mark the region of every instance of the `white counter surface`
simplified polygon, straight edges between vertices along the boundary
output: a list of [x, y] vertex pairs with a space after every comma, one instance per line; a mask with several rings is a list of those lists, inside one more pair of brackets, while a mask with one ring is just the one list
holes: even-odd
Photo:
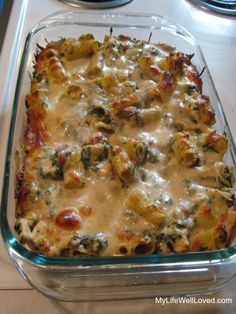
[[[106, 10], [106, 12], [119, 12], [151, 14], [157, 14], [169, 17], [189, 30], [200, 44], [213, 79], [234, 138], [236, 139], [236, 23], [236, 17], [223, 16], [202, 9], [187, 0], [135, 0], [129, 4], [115, 9]], [[143, 300], [90, 303], [61, 303], [50, 300], [34, 291], [30, 287], [20, 276], [12, 265], [0, 240], [0, 314], [19, 313], [111, 313], [178, 313], [236, 313], [236, 282], [234, 281], [223, 290], [214, 295], [217, 298], [232, 298], [232, 304], [171, 304], [161, 305], [155, 304], [154, 300]], [[8, 130], [16, 80], [24, 40], [27, 34], [38, 21], [54, 12], [67, 9], [75, 10], [55, 0], [15, 0], [10, 19], [0, 60], [0, 145], [1, 149], [0, 172], [0, 189], [2, 186], [3, 162], [5, 154], [7, 134]]]

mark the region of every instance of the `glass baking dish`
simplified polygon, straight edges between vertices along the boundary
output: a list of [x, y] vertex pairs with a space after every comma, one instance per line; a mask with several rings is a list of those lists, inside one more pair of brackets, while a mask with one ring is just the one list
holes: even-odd
[[19, 271], [32, 286], [47, 296], [64, 301], [86, 301], [137, 298], [147, 298], [159, 296], [169, 296], [185, 294], [199, 294], [205, 292], [212, 292], [220, 288], [236, 275], [236, 247], [234, 243], [230, 248], [208, 252], [204, 252], [138, 256], [86, 257], [77, 258], [63, 257], [48, 257], [33, 253], [21, 245], [18, 241], [14, 230], [15, 204], [14, 191], [16, 170], [15, 153], [20, 150], [19, 140], [23, 135], [25, 120], [25, 97], [30, 89], [30, 75], [33, 71], [34, 54], [37, 49], [37, 45], [45, 46], [45, 41], [57, 40], [61, 37], [76, 37], [85, 33], [92, 33], [97, 39], [102, 40], [105, 34], [109, 34], [111, 26], [115, 35], [123, 34], [143, 40], [148, 40], [151, 31], [152, 33], [151, 42], [163, 42], [175, 47], [179, 50], [188, 54], [194, 54], [193, 61], [199, 71], [206, 67], [202, 76], [203, 84], [203, 93], [210, 96], [217, 118], [215, 127], [219, 133], [226, 133], [230, 143], [228, 151], [224, 158], [227, 164], [235, 169], [236, 153], [234, 142], [227, 123], [216, 91], [201, 51], [194, 39], [185, 29], [168, 19], [160, 16], [131, 14], [93, 13], [85, 13], [64, 11], [52, 15], [38, 23], [27, 36], [19, 72], [9, 133], [8, 146], [6, 159], [1, 209], [1, 230], [4, 241], [10, 256]]

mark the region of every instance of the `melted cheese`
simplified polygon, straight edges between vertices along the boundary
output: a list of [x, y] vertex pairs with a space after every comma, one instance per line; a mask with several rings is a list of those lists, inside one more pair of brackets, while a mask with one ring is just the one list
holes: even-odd
[[[208, 230], [206, 226], [199, 225], [199, 212], [203, 205], [220, 212], [214, 226], [217, 240], [217, 231], [221, 222], [219, 216], [232, 211], [233, 204], [227, 205], [230, 195], [215, 202], [208, 193], [213, 190], [220, 193], [221, 187], [216, 179], [217, 173], [210, 169], [205, 179], [204, 174], [210, 164], [213, 168], [216, 162], [221, 162], [223, 156], [209, 144], [202, 145], [199, 134], [212, 132], [211, 126], [201, 121], [194, 121], [188, 114], [188, 108], [185, 103], [201, 94], [194, 80], [189, 78], [188, 73], [190, 58], [164, 45], [154, 45], [128, 39], [110, 37], [91, 55], [67, 59], [66, 53], [60, 54], [61, 41], [48, 44], [56, 50], [68, 78], [60, 83], [48, 74], [46, 87], [48, 100], [47, 114], [43, 122], [49, 136], [42, 146], [27, 153], [24, 168], [24, 180], [29, 190], [26, 201], [23, 205], [19, 202], [17, 212], [21, 214], [17, 222], [21, 241], [26, 244], [33, 250], [49, 255], [111, 255], [178, 252], [205, 249], [218, 248], [216, 239], [213, 247], [201, 242], [201, 233]], [[186, 150], [186, 158], [194, 157], [187, 150], [194, 143], [198, 156], [192, 165], [180, 164], [171, 145], [177, 133], [183, 139], [181, 151]], [[141, 145], [139, 149], [144, 149], [142, 162], [138, 162], [134, 154], [139, 153], [135, 145]], [[137, 64], [142, 56], [148, 62], [143, 70]], [[156, 119], [147, 111], [151, 108], [158, 108]], [[137, 204], [132, 204], [130, 200], [137, 191], [142, 191], [131, 199], [139, 200]], [[192, 183], [197, 184], [193, 193], [190, 188]], [[227, 225], [229, 230], [233, 229], [234, 221]], [[70, 183], [65, 183], [66, 170], [69, 178]], [[62, 219], [57, 218], [62, 212], [66, 213]], [[112, 158], [113, 154], [117, 155], [120, 160]], [[45, 49], [40, 52], [43, 60]], [[73, 90], [82, 92], [74, 95]], [[174, 57], [180, 59], [175, 63]], [[100, 240], [102, 234], [104, 241]], [[206, 102], [205, 106], [211, 106]]]

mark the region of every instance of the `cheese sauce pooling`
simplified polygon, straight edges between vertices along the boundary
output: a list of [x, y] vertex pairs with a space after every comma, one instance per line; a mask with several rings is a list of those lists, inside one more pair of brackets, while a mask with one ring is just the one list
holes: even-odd
[[196, 68], [191, 62], [192, 56], [184, 54], [165, 44], [152, 44], [122, 35], [117, 37], [106, 36], [103, 43], [96, 41], [92, 35], [88, 34], [76, 39], [69, 38], [50, 43], [37, 53], [30, 93], [26, 98], [27, 110], [27, 123], [24, 140], [25, 157], [23, 169], [17, 176], [16, 193], [17, 203], [15, 227], [22, 243], [32, 250], [49, 256], [114, 255], [127, 255], [194, 251], [219, 249], [230, 245], [234, 237], [236, 222], [234, 198], [230, 190], [233, 184], [233, 177], [229, 168], [222, 160], [228, 145], [225, 135], [217, 134], [213, 127], [215, 120], [209, 97], [202, 94], [202, 83]]

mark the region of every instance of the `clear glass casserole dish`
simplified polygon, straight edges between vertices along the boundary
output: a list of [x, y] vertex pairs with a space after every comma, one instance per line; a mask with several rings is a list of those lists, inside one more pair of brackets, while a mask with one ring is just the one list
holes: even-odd
[[[206, 66], [202, 52], [192, 36], [180, 26], [169, 20], [160, 16], [151, 16], [99, 13], [85, 13], [62, 11], [47, 18], [34, 27], [27, 37], [20, 67], [15, 95], [11, 124], [9, 132], [8, 147], [7, 151], [1, 209], [1, 227], [2, 235], [10, 256], [17, 268], [26, 280], [35, 288], [44, 294], [55, 299], [66, 301], [102, 300], [155, 297], [159, 296], [169, 296], [185, 294], [199, 294], [203, 292], [211, 292], [221, 287], [234, 277], [236, 245], [232, 245], [230, 248], [213, 251], [207, 251], [192, 253], [165, 254], [161, 255], [156, 254], [140, 256], [84, 257], [79, 258], [65, 257], [49, 257], [34, 253], [28, 250], [18, 242], [14, 229], [15, 213], [15, 202], [14, 193], [16, 169], [16, 151], [20, 151], [19, 140], [23, 135], [25, 120], [25, 97], [30, 88], [30, 75], [33, 71], [34, 54], [37, 49], [37, 45], [44, 46], [46, 41], [56, 40], [62, 37], [75, 37], [87, 33], [91, 33], [99, 40], [109, 33], [111, 26], [115, 35], [123, 34], [143, 40], [147, 40], [151, 30], [152, 34], [152, 42], [162, 42], [170, 45], [187, 54], [194, 54], [193, 62], [197, 67], [199, 71]], [[223, 160], [234, 169], [236, 158], [234, 142], [221, 107], [220, 102], [207, 67], [202, 76], [204, 94], [209, 95], [216, 114], [217, 120], [215, 127], [219, 133], [226, 133], [230, 146]]]

